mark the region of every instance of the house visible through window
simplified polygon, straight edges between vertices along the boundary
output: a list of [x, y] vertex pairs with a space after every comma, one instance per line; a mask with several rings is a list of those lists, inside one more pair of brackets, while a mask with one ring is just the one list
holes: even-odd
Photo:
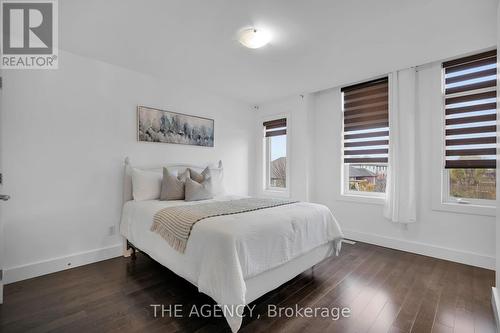
[[288, 179], [287, 174], [287, 122], [286, 118], [278, 119], [264, 122], [263, 124], [265, 131], [265, 144], [266, 161], [265, 165], [266, 185], [265, 183], [267, 189], [283, 190], [287, 189], [287, 183]]
[[445, 104], [445, 152], [443, 196], [446, 201], [466, 203], [487, 203], [496, 198], [496, 81], [496, 61], [497, 51], [493, 50], [443, 63], [444, 96]]
[[343, 133], [344, 145], [343, 149], [344, 161], [344, 194], [384, 195], [386, 188], [389, 136], [388, 99], [388, 77], [342, 88], [343, 108]]

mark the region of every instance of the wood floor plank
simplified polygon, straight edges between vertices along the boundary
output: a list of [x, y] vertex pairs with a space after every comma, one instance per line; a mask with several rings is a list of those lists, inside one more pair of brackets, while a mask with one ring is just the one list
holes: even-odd
[[434, 263], [434, 259], [429, 258], [420, 266], [420, 270], [417, 271], [417, 275], [412, 286], [408, 292], [397, 316], [392, 326], [394, 330], [405, 332], [409, 332], [416, 318], [418, 309], [419, 309], [424, 297], [426, 286], [439, 278], [440, 270], [438, 269], [439, 265], [435, 266]]
[[434, 324], [431, 332], [434, 333], [451, 333], [453, 332], [453, 328], [450, 327], [442, 324], [438, 322], [434, 322], [436, 323]]
[[[339, 257], [332, 257], [317, 265], [313, 271], [309, 270], [253, 302], [254, 316], [245, 318], [240, 333], [269, 332], [330, 332], [351, 333], [374, 332], [478, 332], [485, 333], [494, 332], [495, 326], [490, 303], [491, 288], [494, 283], [494, 272], [483, 269], [357, 242], [355, 245], [345, 245]], [[5, 303], [0, 306], [0, 332], [173, 332], [224, 333], [230, 331], [225, 319], [212, 316], [207, 318], [193, 317], [154, 316], [151, 304], [180, 305], [187, 310], [193, 306], [214, 305], [214, 301], [204, 294], [200, 294], [194, 286], [144, 255], [139, 254], [135, 263], [128, 258], [117, 258], [12, 284], [5, 286]], [[291, 307], [295, 306], [316, 308], [349, 308], [351, 312], [349, 318], [334, 320], [330, 318], [274, 317], [268, 315], [268, 306]]]
[[436, 313], [435, 322], [440, 325], [452, 328], [455, 326], [455, 317], [456, 313], [455, 308], [458, 292], [457, 287], [458, 279], [458, 275], [457, 264], [453, 263], [449, 263], [447, 271], [443, 280], [443, 289], [441, 295], [439, 299], [438, 305]]
[[[386, 289], [390, 299], [384, 304], [384, 308], [380, 312], [375, 321], [368, 331], [371, 332], [389, 332], [394, 321], [397, 317], [406, 298], [412, 286], [415, 282], [418, 270], [424, 259], [423, 257], [416, 256], [409, 254], [407, 254], [409, 262], [411, 260], [411, 265], [409, 268], [393, 288]], [[391, 329], [395, 330], [395, 326]]]
[[[363, 290], [364, 286], [368, 284], [380, 274], [387, 272], [388, 262], [388, 257], [380, 256], [372, 259], [367, 265], [360, 266], [354, 270], [337, 284], [334, 288], [328, 288], [324, 293], [318, 293], [315, 291], [296, 303], [303, 307], [307, 306], [325, 308], [333, 308], [332, 304], [336, 304], [336, 306], [342, 307], [342, 304], [347, 304], [358, 296]], [[274, 326], [270, 326], [270, 332], [278, 326], [283, 329], [289, 331], [319, 331], [328, 330], [330, 323], [338, 323], [338, 320], [333, 321], [329, 318], [323, 318], [293, 318], [283, 323], [274, 322]], [[290, 304], [287, 306], [292, 306], [295, 304]]]
[[376, 288], [374, 296], [359, 316], [355, 317], [354, 316], [355, 322], [348, 330], [350, 332], [366, 332], [371, 327], [389, 299], [389, 295], [386, 291], [391, 289], [392, 286], [396, 285], [410, 265], [410, 263], [401, 252], [398, 251], [392, 254], [397, 259], [397, 263], [393, 268], [390, 276], [381, 287]]
[[470, 333], [474, 332], [473, 300], [473, 284], [472, 277], [473, 267], [464, 265], [460, 265], [458, 268], [458, 282], [456, 286], [457, 290], [457, 297], [455, 305], [455, 321], [454, 332], [461, 333]]
[[492, 271], [490, 271], [474, 267], [473, 270], [473, 290], [474, 302], [473, 306], [474, 324], [474, 328], [476, 333], [482, 332], [487, 333], [492, 333], [496, 332], [496, 328], [494, 324], [495, 320], [492, 311], [490, 311], [491, 307], [491, 286], [494, 284], [495, 276]]
[[350, 286], [349, 290], [340, 294], [339, 297], [327, 299], [329, 301], [320, 303], [322, 306], [333, 307], [340, 305], [350, 309], [350, 316], [347, 318], [342, 317], [338, 320], [330, 322], [324, 321], [328, 325], [324, 328], [329, 331], [336, 331], [349, 332], [358, 330], [353, 324], [361, 322], [360, 314], [375, 295], [376, 292], [391, 275], [393, 269], [398, 266], [398, 259], [392, 252], [387, 249], [381, 249], [385, 263], [372, 279], [369, 275], [365, 276], [358, 276], [361, 280], [358, 286], [354, 285]]
[[417, 312], [415, 320], [411, 328], [411, 332], [431, 332], [434, 324], [439, 300], [443, 290], [443, 281], [445, 278], [446, 269], [447, 269], [446, 265], [442, 265], [439, 261], [436, 261], [435, 266], [435, 271], [436, 275], [430, 280], [426, 287], [424, 294], [423, 299]]
[[[273, 304], [279, 307], [289, 307], [299, 303], [302, 300], [307, 297], [311, 298], [315, 298], [328, 291], [328, 288], [333, 288], [341, 281], [352, 272], [352, 271], [368, 261], [374, 254], [367, 251], [364, 251], [362, 256], [359, 256], [352, 260], [348, 257], [344, 265], [343, 265], [324, 279], [314, 279], [312, 284], [308, 285], [289, 297], [286, 297], [283, 301]], [[243, 330], [250, 332], [257, 330], [258, 331], [266, 331], [277, 319], [267, 316], [267, 313], [263, 313], [259, 320], [255, 320]], [[344, 257], [343, 255], [337, 260], [342, 260]]]

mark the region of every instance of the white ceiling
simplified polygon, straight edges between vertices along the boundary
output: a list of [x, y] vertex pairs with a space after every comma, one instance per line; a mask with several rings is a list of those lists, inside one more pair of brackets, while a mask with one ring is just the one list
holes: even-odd
[[[60, 47], [65, 50], [171, 80], [182, 82], [225, 96], [256, 104], [299, 93], [315, 91], [364, 79], [396, 69], [425, 63], [493, 46], [496, 42], [497, 0], [255, 0], [251, 1], [233, 0], [72, 0], [59, 1], [59, 23]], [[236, 30], [249, 25], [268, 28], [274, 36], [271, 44], [261, 49], [253, 50], [242, 47], [235, 39]]]

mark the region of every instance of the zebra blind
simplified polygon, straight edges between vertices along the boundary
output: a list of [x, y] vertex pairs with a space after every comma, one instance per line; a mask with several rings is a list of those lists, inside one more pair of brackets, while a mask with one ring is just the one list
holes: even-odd
[[286, 118], [281, 118], [283, 119], [278, 119], [264, 122], [263, 125], [265, 128], [265, 136], [268, 137], [284, 135], [286, 135], [286, 129], [287, 123]]
[[443, 63], [445, 91], [445, 139], [446, 150], [445, 168], [496, 168], [496, 88], [497, 84], [496, 77], [496, 71], [497, 51], [493, 50]]
[[389, 128], [388, 97], [388, 77], [346, 87], [342, 88], [343, 98], [344, 146], [344, 163], [388, 163]]

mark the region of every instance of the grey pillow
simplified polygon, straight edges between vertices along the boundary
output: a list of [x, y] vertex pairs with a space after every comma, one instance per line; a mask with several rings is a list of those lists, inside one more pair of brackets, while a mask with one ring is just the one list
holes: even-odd
[[189, 168], [188, 169], [190, 173], [190, 178], [195, 181], [199, 183], [201, 183], [210, 176], [210, 170], [208, 166], [200, 173], [199, 173]]
[[183, 200], [185, 197], [185, 183], [188, 178], [189, 180], [190, 174], [189, 169], [187, 169], [182, 173], [177, 176], [177, 177], [170, 173], [168, 169], [164, 167], [163, 170], [163, 176], [162, 183], [161, 187], [160, 200]]
[[198, 183], [202, 183], [206, 178], [210, 177], [212, 184], [212, 191], [214, 196], [221, 195], [225, 193], [223, 181], [223, 168], [222, 161], [219, 162], [217, 167], [211, 168], [208, 166], [200, 173], [191, 169], [190, 169], [190, 178], [198, 182]]
[[212, 189], [212, 185], [211, 178], [207, 177], [203, 182], [199, 183], [197, 181], [190, 179], [191, 178], [186, 179], [185, 186], [185, 201], [194, 201], [210, 199], [214, 197]]

